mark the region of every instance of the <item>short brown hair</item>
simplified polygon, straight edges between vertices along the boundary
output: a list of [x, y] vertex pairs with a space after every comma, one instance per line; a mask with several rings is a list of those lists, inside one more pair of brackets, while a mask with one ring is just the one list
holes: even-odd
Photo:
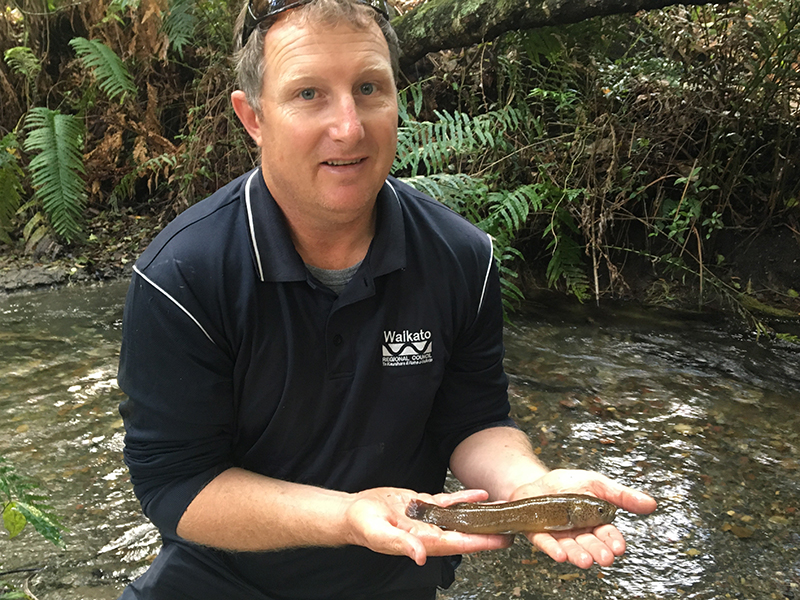
[[[375, 10], [368, 6], [355, 0], [312, 0], [292, 11], [314, 22], [329, 23], [346, 22], [358, 28], [366, 28], [372, 20], [377, 22], [387, 42], [390, 54], [391, 65], [395, 82], [397, 84], [399, 71], [399, 44], [397, 36], [388, 20]], [[246, 2], [234, 26], [234, 59], [238, 86], [245, 94], [248, 103], [257, 115], [261, 115], [260, 99], [265, 71], [264, 56], [264, 39], [269, 28], [274, 22], [273, 18], [258, 25], [242, 47], [242, 31], [248, 6]]]

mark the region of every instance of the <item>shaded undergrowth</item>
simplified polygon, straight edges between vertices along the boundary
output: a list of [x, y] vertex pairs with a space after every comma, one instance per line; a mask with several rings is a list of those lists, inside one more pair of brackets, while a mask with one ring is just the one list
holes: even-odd
[[[394, 173], [458, 210], [493, 236], [509, 309], [524, 295], [519, 273], [537, 273], [544, 284], [586, 300], [631, 295], [631, 277], [646, 271], [653, 284], [644, 293], [651, 302], [668, 301], [675, 286], [689, 284], [698, 303], [723, 301], [760, 329], [767, 330], [744, 296], [760, 301], [758, 291], [731, 271], [730, 240], [783, 229], [800, 235], [800, 150], [798, 146], [798, 73], [800, 0], [743, 0], [734, 4], [671, 8], [632, 16], [595, 19], [572, 26], [511, 33], [478, 46], [430, 55], [402, 76], [400, 141]], [[104, 0], [78, 4], [59, 0], [16, 0], [0, 12], [0, 90], [0, 249], [17, 254], [50, 255], [69, 252], [80, 262], [98, 238], [93, 231], [143, 214], [161, 224], [253, 165], [258, 157], [231, 109], [230, 29], [238, 3], [231, 0]], [[782, 310], [800, 312], [797, 290], [787, 285], [777, 296]]]

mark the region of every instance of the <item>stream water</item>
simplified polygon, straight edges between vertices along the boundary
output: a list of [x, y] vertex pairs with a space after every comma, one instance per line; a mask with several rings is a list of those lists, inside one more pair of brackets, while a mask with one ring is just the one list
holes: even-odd
[[[511, 549], [465, 557], [453, 587], [439, 596], [447, 600], [505, 598], [556, 599], [800, 599], [800, 351], [788, 345], [739, 333], [723, 321], [624, 306], [578, 307], [534, 305], [507, 330], [507, 360], [514, 416], [530, 436], [542, 459], [551, 466], [595, 469], [656, 496], [660, 508], [649, 517], [619, 512], [615, 522], [628, 539], [628, 552], [611, 567], [582, 570], [550, 560], [519, 537]], [[21, 589], [25, 579], [38, 600], [112, 600], [130, 579], [142, 572], [160, 547], [157, 533], [141, 514], [121, 458], [123, 427], [116, 408], [122, 397], [115, 381], [125, 283], [120, 283], [0, 296], [0, 455], [40, 484], [66, 527], [66, 550], [51, 545], [29, 527], [13, 540], [0, 530], [0, 572], [25, 568], [39, 571], [4, 575], [0, 578]]]

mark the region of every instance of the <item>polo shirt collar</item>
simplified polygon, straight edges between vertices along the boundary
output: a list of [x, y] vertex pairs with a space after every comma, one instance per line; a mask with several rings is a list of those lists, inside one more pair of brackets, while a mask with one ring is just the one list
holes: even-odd
[[[261, 281], [282, 282], [307, 281], [308, 272], [302, 259], [293, 244], [285, 217], [268, 190], [259, 166], [246, 177], [244, 193], [248, 224], [248, 233], [252, 247], [256, 273]], [[405, 267], [406, 261], [405, 232], [402, 211], [395, 187], [388, 178], [377, 196], [377, 214], [376, 231], [362, 268], [367, 267], [367, 276], [376, 277]]]

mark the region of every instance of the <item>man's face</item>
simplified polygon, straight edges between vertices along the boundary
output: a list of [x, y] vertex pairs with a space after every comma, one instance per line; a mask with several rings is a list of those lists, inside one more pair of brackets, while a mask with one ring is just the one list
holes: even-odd
[[293, 223], [334, 224], [350, 222], [371, 212], [375, 198], [390, 170], [395, 155], [397, 138], [397, 102], [388, 46], [377, 24], [373, 22], [368, 29], [355, 29], [347, 24], [330, 25], [301, 23], [290, 15], [272, 26], [265, 37], [266, 69], [261, 101], [262, 116], [260, 121], [263, 174], [272, 195]]

